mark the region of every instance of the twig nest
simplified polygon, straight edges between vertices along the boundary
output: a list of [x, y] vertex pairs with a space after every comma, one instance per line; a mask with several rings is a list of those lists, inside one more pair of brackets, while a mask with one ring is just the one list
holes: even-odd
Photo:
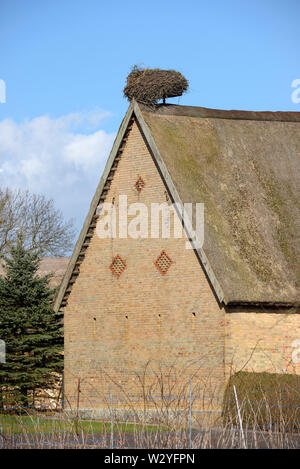
[[124, 94], [130, 102], [133, 98], [137, 101], [149, 105], [155, 105], [161, 99], [181, 96], [188, 88], [188, 82], [184, 76], [179, 72], [172, 70], [149, 69], [149, 68], [142, 69], [135, 66], [127, 77], [127, 82], [124, 90]]

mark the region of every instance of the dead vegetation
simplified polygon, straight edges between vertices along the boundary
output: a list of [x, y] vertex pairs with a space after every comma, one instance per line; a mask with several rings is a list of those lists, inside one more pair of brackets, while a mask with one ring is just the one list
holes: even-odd
[[[262, 389], [262, 376], [253, 375], [249, 382], [249, 377], [240, 384], [240, 375], [233, 377], [228, 387], [222, 416], [215, 406], [219, 399], [217, 388], [213, 388], [212, 376], [205, 382], [199, 378], [196, 372], [191, 376], [173, 368], [153, 370], [148, 366], [138, 377], [135, 394], [120, 386], [106, 374], [106, 381], [111, 392], [99, 393], [97, 401], [90, 404], [90, 415], [82, 407], [81, 403], [84, 399], [84, 387], [80, 391], [72, 406], [65, 395], [65, 407], [59, 411], [44, 413], [27, 410], [22, 414], [16, 415], [12, 424], [8, 415], [0, 414], [0, 447], [9, 448], [155, 448], [167, 449], [188, 448], [300, 448], [299, 400], [299, 390], [294, 387], [294, 382], [298, 377], [283, 376], [279, 389], [275, 385], [278, 381], [267, 379], [265, 384], [272, 385], [272, 393], [269, 389]], [[282, 390], [287, 386], [294, 388], [293, 400], [288, 399]], [[236, 384], [237, 394], [235, 399], [232, 393], [232, 384]], [[238, 409], [241, 419], [237, 418]]]

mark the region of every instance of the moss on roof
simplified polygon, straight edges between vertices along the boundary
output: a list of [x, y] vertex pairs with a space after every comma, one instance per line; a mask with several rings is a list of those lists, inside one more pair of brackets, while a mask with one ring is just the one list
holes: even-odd
[[203, 248], [225, 294], [226, 302], [261, 302], [290, 303], [299, 301], [299, 279], [300, 181], [300, 113], [265, 113], [241, 111], [220, 111], [209, 109], [169, 105], [159, 107], [155, 110], [140, 106], [143, 117], [149, 128], [180, 197], [183, 202], [205, 202], [205, 239]]

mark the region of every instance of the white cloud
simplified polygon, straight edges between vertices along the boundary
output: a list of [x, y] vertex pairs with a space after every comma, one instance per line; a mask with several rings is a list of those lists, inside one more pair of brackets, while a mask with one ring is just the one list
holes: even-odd
[[33, 192], [42, 193], [49, 197], [54, 198], [57, 206], [61, 208], [68, 217], [73, 216], [81, 223], [83, 214], [87, 211], [92, 194], [100, 177], [115, 136], [99, 129], [100, 120], [110, 114], [104, 112], [94, 111], [85, 114], [75, 113], [53, 119], [45, 115], [24, 122], [19, 124], [10, 119], [0, 122], [0, 185], [15, 188], [27, 188]]
[[107, 139], [107, 135], [102, 129], [90, 135], [84, 135], [80, 134], [75, 136], [73, 140], [64, 147], [64, 154], [65, 160], [74, 165], [76, 169], [87, 171], [93, 168], [97, 167], [101, 153], [108, 154], [111, 146], [111, 139]]

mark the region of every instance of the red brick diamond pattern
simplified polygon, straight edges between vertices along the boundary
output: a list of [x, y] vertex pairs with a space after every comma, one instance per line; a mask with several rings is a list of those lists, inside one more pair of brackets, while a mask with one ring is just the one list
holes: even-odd
[[122, 274], [126, 267], [126, 264], [118, 254], [117, 256], [115, 256], [110, 266], [110, 268], [112, 272], [115, 276], [117, 278], [119, 278], [121, 274]]
[[138, 192], [142, 192], [140, 191], [144, 188], [145, 184], [145, 183], [141, 177], [139, 177], [135, 184], [135, 187]]
[[155, 264], [157, 268], [162, 275], [166, 274], [171, 265], [173, 261], [171, 259], [164, 250], [161, 253], [155, 262]]

